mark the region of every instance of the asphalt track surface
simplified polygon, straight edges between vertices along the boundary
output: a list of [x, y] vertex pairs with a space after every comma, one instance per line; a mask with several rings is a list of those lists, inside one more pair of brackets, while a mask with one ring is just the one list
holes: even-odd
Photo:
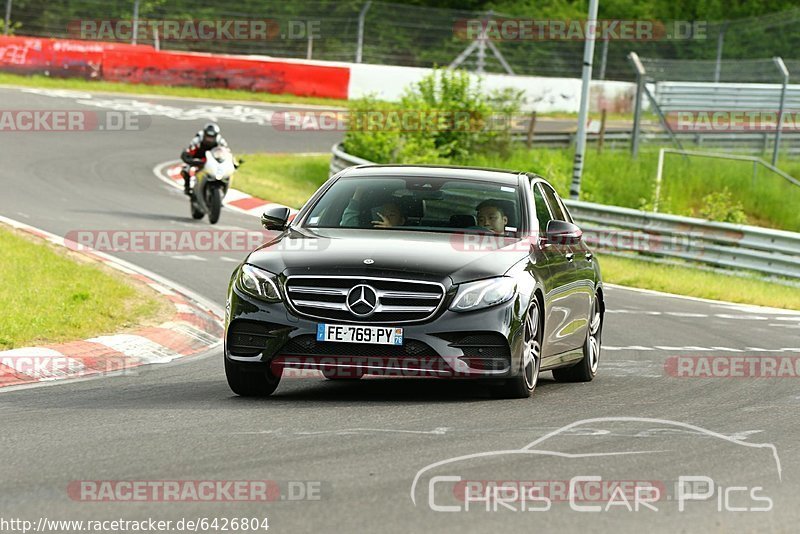
[[[268, 517], [272, 532], [334, 532], [513, 531], [540, 529], [570, 531], [796, 531], [800, 516], [797, 497], [800, 486], [800, 383], [797, 378], [679, 378], [665, 373], [665, 363], [673, 356], [800, 356], [800, 317], [774, 312], [610, 288], [599, 376], [589, 384], [557, 384], [545, 373], [530, 400], [493, 400], [475, 383], [410, 379], [368, 379], [352, 383], [332, 383], [320, 377], [285, 380], [271, 399], [255, 400], [234, 397], [225, 383], [221, 350], [179, 363], [147, 367], [134, 375], [73, 382], [0, 393], [0, 514], [4, 518], [93, 520]], [[148, 128], [142, 132], [0, 133], [2, 151], [0, 213], [63, 236], [72, 230], [145, 229], [208, 229], [208, 222], [191, 220], [185, 196], [152, 176], [154, 165], [173, 158], [204, 119], [185, 121], [154, 115]], [[273, 502], [81, 502], [68, 494], [69, 483], [84, 480], [278, 480], [286, 499]], [[223, 252], [195, 254], [127, 253], [118, 256], [177, 282], [222, 305], [229, 276], [242, 256]], [[599, 512], [576, 511], [552, 489], [560, 482], [587, 475], [601, 476], [604, 481], [658, 481], [665, 489], [655, 511], [644, 506], [630, 512], [624, 504]], [[463, 505], [447, 482], [430, 483], [432, 475], [461, 476], [463, 480], [550, 481], [551, 499], [548, 511], [521, 511], [521, 498], [507, 506]], [[325, 152], [338, 137], [337, 133], [283, 133], [267, 126], [220, 119], [225, 134], [236, 151]], [[99, 109], [68, 97], [45, 96], [14, 89], [0, 89], [3, 109]], [[705, 501], [686, 502], [682, 512], [673, 485], [681, 476], [705, 476], [714, 481], [713, 495]], [[218, 228], [258, 230], [258, 219], [225, 209]], [[302, 482], [319, 491], [319, 499], [290, 500], [289, 482]], [[137, 101], [183, 109], [198, 108], [198, 102], [137, 97]], [[461, 512], [434, 511], [429, 503], [455, 505]], [[768, 496], [771, 511], [730, 511], [733, 507], [764, 508]], [[532, 448], [540, 452], [520, 455], [520, 449], [552, 433]], [[462, 456], [466, 458], [426, 470], [429, 465]], [[576, 504], [598, 504], [589, 498]]]

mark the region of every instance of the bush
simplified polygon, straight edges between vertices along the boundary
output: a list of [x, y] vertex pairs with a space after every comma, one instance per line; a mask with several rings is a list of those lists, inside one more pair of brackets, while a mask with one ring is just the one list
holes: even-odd
[[747, 224], [747, 218], [742, 203], [733, 199], [730, 190], [726, 187], [721, 191], [713, 192], [707, 195], [702, 198], [702, 205], [699, 211], [700, 216], [707, 220], [740, 224]]
[[454, 164], [462, 163], [477, 154], [491, 154], [509, 155], [511, 145], [511, 118], [518, 112], [522, 98], [521, 92], [508, 90], [489, 94], [482, 92], [480, 82], [474, 82], [465, 71], [436, 70], [407, 90], [398, 104], [383, 102], [371, 97], [350, 101], [348, 129], [344, 139], [344, 146], [348, 152], [376, 162]]

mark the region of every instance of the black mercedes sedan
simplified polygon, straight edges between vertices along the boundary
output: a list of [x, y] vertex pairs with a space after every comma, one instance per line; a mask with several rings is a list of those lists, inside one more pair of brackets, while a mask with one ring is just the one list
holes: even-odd
[[541, 371], [551, 370], [557, 381], [592, 381], [598, 369], [604, 312], [603, 288], [598, 263], [554, 188], [540, 177], [529, 173], [461, 167], [385, 165], [366, 165], [349, 168], [329, 178], [291, 221], [289, 209], [276, 207], [263, 214], [261, 224], [275, 236], [250, 254], [233, 274], [228, 293], [224, 355], [227, 380], [234, 393], [245, 396], [271, 395], [287, 371], [313, 370], [332, 380], [351, 380], [370, 375], [481, 379], [500, 398], [530, 397]]

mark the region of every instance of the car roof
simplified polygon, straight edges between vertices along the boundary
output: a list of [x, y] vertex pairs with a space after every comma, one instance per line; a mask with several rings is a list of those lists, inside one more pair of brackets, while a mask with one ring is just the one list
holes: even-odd
[[360, 165], [346, 169], [342, 175], [347, 177], [374, 176], [430, 177], [487, 181], [516, 186], [519, 182], [519, 176], [525, 172], [489, 168], [435, 165], [401, 165], [397, 164], [387, 165], [376, 165]]

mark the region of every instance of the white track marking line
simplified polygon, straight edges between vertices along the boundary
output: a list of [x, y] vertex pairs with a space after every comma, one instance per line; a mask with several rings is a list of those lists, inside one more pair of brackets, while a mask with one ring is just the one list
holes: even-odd
[[783, 352], [796, 352], [800, 353], [800, 348], [796, 347], [791, 347], [770, 349], [766, 349], [758, 347], [748, 347], [744, 349], [738, 349], [729, 347], [717, 346], [708, 347], [694, 346], [684, 346], [678, 347], [657, 345], [659, 346], [649, 347], [635, 345], [633, 346], [603, 346], [601, 350], [608, 351], [649, 351], [684, 352], [731, 352], [735, 353], [752, 352], [770, 352], [774, 353]]
[[174, 260], [191, 261], [207, 261], [207, 259], [197, 255], [189, 255], [171, 254], [166, 256]]
[[769, 320], [769, 318], [764, 316], [754, 315], [744, 315], [722, 314], [714, 314], [714, 317], [726, 319], [739, 320], [753, 320], [762, 321]]

